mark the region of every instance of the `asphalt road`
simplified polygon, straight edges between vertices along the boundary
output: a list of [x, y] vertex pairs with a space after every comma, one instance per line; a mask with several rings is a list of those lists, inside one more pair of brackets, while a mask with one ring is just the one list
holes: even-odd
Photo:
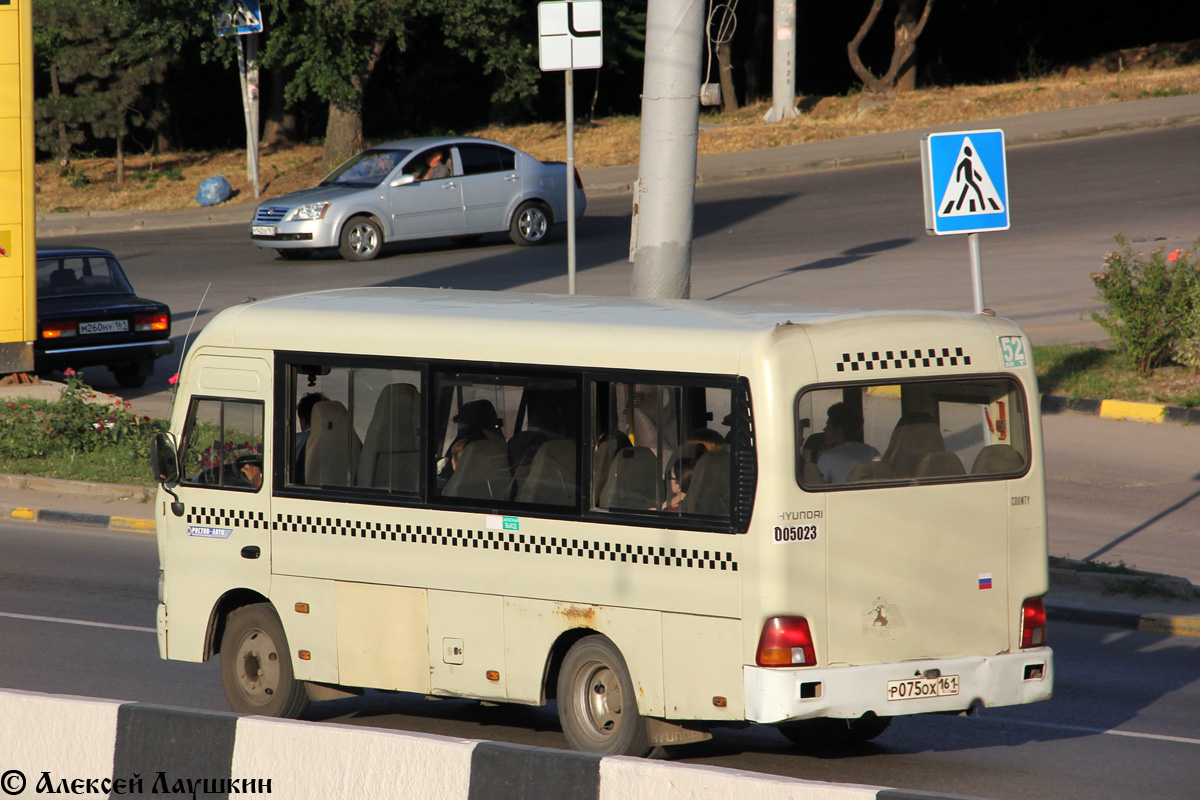
[[[856, 747], [825, 750], [797, 749], [770, 728], [719, 729], [712, 741], [685, 750], [678, 760], [827, 781], [864, 783], [999, 799], [1015, 798], [1191, 800], [1200, 777], [1200, 639], [1057, 623], [1050, 632], [1057, 667], [1055, 699], [1039, 705], [986, 710], [974, 717], [901, 717], [876, 742]], [[155, 539], [144, 535], [94, 532], [76, 528], [4, 522], [0, 532], [0, 685], [9, 688], [130, 700], [226, 711], [215, 663], [196, 665], [159, 661], [153, 626], [157, 571]], [[371, 693], [364, 697], [313, 705], [309, 719], [566, 748], [552, 708], [486, 707], [467, 700], [430, 701], [416, 695]]]
[[[967, 243], [963, 237], [925, 235], [918, 162], [698, 187], [692, 265], [692, 298], [847, 306], [971, 310]], [[1199, 233], [1194, 211], [1200, 204], [1200, 125], [1014, 147], [1008, 154], [1012, 229], [981, 236], [986, 305], [1022, 324], [1036, 343], [1098, 341], [1105, 335], [1085, 314], [1098, 307], [1089, 274], [1097, 270], [1117, 233], [1151, 242], [1138, 246], [1188, 246]], [[498, 234], [466, 248], [442, 240], [394, 245], [377, 261], [354, 265], [335, 256], [291, 263], [250, 245], [244, 225], [39, 240], [39, 247], [91, 244], [112, 249], [121, 257], [138, 292], [171, 305], [175, 340], [180, 344], [193, 322], [198, 331], [216, 311], [254, 297], [346, 286], [417, 286], [566, 292], [566, 233], [560, 225], [547, 246], [520, 249]], [[578, 230], [578, 291], [583, 294], [628, 295], [633, 268], [628, 259], [630, 198], [593, 197]], [[135, 401], [164, 391], [178, 360], [162, 358], [148, 386], [125, 395]], [[106, 369], [86, 375], [99, 389], [117, 390]], [[162, 398], [147, 413], [168, 408]]]

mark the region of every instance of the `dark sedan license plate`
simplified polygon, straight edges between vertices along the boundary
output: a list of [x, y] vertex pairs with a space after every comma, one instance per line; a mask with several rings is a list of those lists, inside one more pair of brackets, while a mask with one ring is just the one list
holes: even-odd
[[94, 321], [88, 322], [80, 322], [78, 326], [78, 331], [80, 335], [122, 332], [128, 332], [128, 320], [121, 320]]
[[959, 675], [946, 675], [935, 678], [917, 678], [902, 680], [888, 681], [886, 685], [887, 700], [891, 701], [958, 695], [959, 691]]

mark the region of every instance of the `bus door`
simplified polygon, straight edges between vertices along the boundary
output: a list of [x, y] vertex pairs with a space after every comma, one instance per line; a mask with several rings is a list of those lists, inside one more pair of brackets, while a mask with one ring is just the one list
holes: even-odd
[[[1029, 456], [1023, 424], [1017, 442], [1007, 428], [1002, 439], [994, 423], [996, 402], [1006, 403], [1006, 414], [1021, 414], [1019, 386], [1008, 379], [987, 378], [854, 387], [856, 403], [846, 403], [847, 388], [809, 392], [802, 401], [801, 416], [826, 424], [826, 436], [856, 442], [847, 448], [861, 462], [843, 472], [831, 467], [832, 458], [816, 458], [822, 475], [810, 473], [811, 488], [826, 492], [829, 663], [860, 664], [1008, 651], [1012, 598], [1008, 597], [1009, 489], [1003, 474], [1022, 475]], [[832, 419], [844, 413], [852, 430], [831, 430]], [[833, 411], [836, 402], [852, 408]]]
[[[179, 449], [181, 472], [177, 492], [184, 505], [184, 515], [178, 518], [168, 511], [165, 517], [166, 542], [165, 559], [187, 560], [187, 570], [173, 569], [171, 591], [190, 591], [174, 583], [181, 576], [196, 576], [197, 586], [190, 590], [222, 592], [231, 588], [249, 588], [268, 596], [271, 567], [270, 537], [271, 473], [263, 465], [269, 427], [271, 374], [268, 363], [259, 359], [198, 356], [192, 362], [191, 394]], [[223, 581], [212, 580], [219, 574]]]

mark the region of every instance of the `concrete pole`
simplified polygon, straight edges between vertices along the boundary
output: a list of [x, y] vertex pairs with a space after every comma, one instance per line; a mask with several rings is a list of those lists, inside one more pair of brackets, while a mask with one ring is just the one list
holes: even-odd
[[649, 0], [646, 21], [645, 65], [641, 128], [639, 178], [635, 186], [631, 252], [634, 263], [631, 294], [635, 297], [658, 298], [688, 298], [690, 294], [690, 272], [699, 111], [699, 99], [706, 5], [702, 0]]
[[774, 0], [772, 90], [772, 106], [764, 116], [766, 122], [778, 122], [797, 117], [798, 112], [795, 106], [796, 9], [795, 0]]

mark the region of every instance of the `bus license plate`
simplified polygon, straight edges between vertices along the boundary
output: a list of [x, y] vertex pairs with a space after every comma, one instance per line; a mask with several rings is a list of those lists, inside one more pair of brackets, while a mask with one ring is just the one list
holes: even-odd
[[899, 700], [916, 699], [957, 695], [959, 691], [959, 675], [945, 675], [934, 678], [917, 678], [902, 680], [889, 681], [886, 686], [887, 697], [888, 701]]
[[121, 320], [97, 321], [79, 323], [78, 330], [80, 335], [119, 332], [128, 332], [128, 320]]
[[275, 226], [252, 226], [252, 236], [274, 236], [276, 232]]

